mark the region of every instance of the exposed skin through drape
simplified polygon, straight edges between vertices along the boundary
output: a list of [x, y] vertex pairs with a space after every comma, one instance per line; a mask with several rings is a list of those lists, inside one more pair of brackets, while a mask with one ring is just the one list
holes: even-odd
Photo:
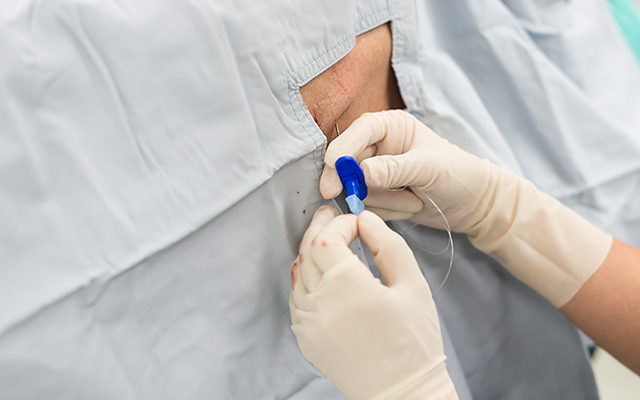
[[346, 56], [300, 89], [301, 94], [308, 109], [329, 142], [336, 137], [335, 124], [343, 131], [364, 112], [373, 112], [391, 109], [401, 109], [405, 107], [401, 97], [391, 63], [391, 54], [392, 44], [390, 27], [388, 23], [357, 36], [355, 46]]

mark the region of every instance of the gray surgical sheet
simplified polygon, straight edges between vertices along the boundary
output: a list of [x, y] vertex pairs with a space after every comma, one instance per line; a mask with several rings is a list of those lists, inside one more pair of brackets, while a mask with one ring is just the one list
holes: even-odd
[[[602, 1], [590, 0], [579, 2], [512, 0], [285, 1], [225, 0], [212, 2], [156, 1], [0, 1], [0, 399], [339, 399], [344, 397], [301, 356], [292, 333], [288, 308], [289, 268], [313, 212], [324, 202], [317, 188], [326, 141], [302, 102], [298, 88], [341, 59], [353, 47], [355, 36], [391, 20], [393, 39], [392, 61], [406, 109], [456, 145], [516, 171], [617, 237], [640, 247], [640, 72]], [[555, 309], [456, 234], [456, 256], [451, 277], [435, 297], [442, 323], [449, 370], [462, 399], [596, 399], [598, 395], [589, 361], [575, 328]], [[425, 254], [419, 247], [442, 244], [442, 233], [420, 227], [406, 233], [432, 289], [441, 284], [448, 257]], [[406, 230], [406, 224], [393, 222], [395, 229]]]

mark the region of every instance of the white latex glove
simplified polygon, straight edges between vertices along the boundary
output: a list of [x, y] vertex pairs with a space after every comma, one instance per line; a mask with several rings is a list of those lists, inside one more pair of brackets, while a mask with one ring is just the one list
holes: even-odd
[[[292, 289], [290, 300], [292, 327], [303, 355], [331, 381], [350, 400], [415, 399], [458, 399], [455, 389], [446, 369], [441, 333], [436, 310], [429, 287], [420, 270], [411, 251], [402, 238], [388, 228], [380, 218], [365, 210], [358, 218], [352, 214], [339, 216], [333, 207], [323, 206], [316, 212], [300, 246], [300, 255], [291, 267]], [[375, 256], [386, 285], [382, 284], [349, 248], [348, 244], [359, 235]]]
[[[364, 201], [366, 208], [386, 220], [408, 219], [423, 224], [432, 221], [443, 222], [437, 210], [424, 198], [419, 198], [416, 194], [427, 193], [443, 211], [454, 231], [464, 232], [479, 219], [468, 210], [479, 210], [484, 204], [483, 191], [490, 173], [491, 162], [472, 156], [440, 137], [408, 113], [399, 110], [376, 113], [366, 113], [352, 123], [350, 127], [331, 143], [325, 155], [325, 166], [320, 183], [320, 191], [326, 199], [336, 197], [342, 190], [342, 185], [335, 169], [337, 159], [345, 155], [352, 155], [361, 165], [370, 194]], [[404, 188], [402, 191], [390, 191], [386, 189]]]
[[[370, 194], [364, 202], [368, 209], [387, 219], [409, 219], [420, 224], [439, 219], [438, 213], [432, 205], [417, 198], [427, 195], [441, 208], [454, 231], [466, 233], [474, 246], [495, 258], [513, 274], [558, 307], [564, 306], [603, 262], [611, 246], [612, 238], [555, 199], [537, 190], [533, 184], [510, 171], [468, 153], [440, 137], [408, 113], [401, 111], [389, 111], [373, 114], [364, 114], [330, 144], [325, 157], [325, 169], [321, 178], [320, 189], [325, 198], [335, 197], [341, 190], [339, 178], [334, 168], [336, 159], [348, 154], [360, 162]], [[407, 190], [396, 192], [385, 190], [406, 186]]]

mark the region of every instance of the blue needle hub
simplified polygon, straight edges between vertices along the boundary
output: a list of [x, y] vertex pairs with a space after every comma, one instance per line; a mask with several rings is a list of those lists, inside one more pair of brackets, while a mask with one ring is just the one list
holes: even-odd
[[358, 216], [364, 209], [364, 205], [362, 202], [368, 194], [362, 170], [354, 158], [349, 156], [343, 156], [338, 159], [335, 164], [336, 170], [341, 180], [344, 189], [347, 195], [346, 201], [352, 213]]

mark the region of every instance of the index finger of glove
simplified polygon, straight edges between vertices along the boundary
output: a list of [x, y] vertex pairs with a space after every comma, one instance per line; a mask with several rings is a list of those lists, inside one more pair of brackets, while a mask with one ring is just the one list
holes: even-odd
[[405, 152], [413, 137], [412, 133], [415, 120], [411, 115], [403, 111], [396, 110], [373, 113], [366, 113], [361, 116], [341, 135], [331, 143], [325, 156], [325, 171], [321, 177], [320, 188], [321, 192], [325, 198], [331, 198], [337, 196], [342, 189], [338, 175], [335, 171], [335, 162], [341, 157], [347, 155], [353, 157], [359, 162], [373, 156], [382, 154], [391, 155], [397, 155]]
[[329, 146], [325, 155], [325, 163], [333, 168], [337, 159], [343, 156], [348, 155], [358, 159], [358, 156], [371, 146], [385, 139], [386, 129], [383, 129], [383, 125], [375, 115], [370, 113], [365, 113], [357, 119], [338, 137]]
[[299, 253], [299, 275], [304, 286], [310, 291], [314, 290], [321, 278], [321, 272], [311, 258], [310, 250], [318, 233], [338, 215], [337, 210], [331, 206], [326, 205], [319, 208], [315, 213], [309, 226], [306, 231], [300, 244]]
[[377, 153], [377, 148], [376, 144], [384, 139], [384, 131], [381, 127], [381, 122], [372, 114], [365, 113], [357, 119], [339, 136], [330, 144], [325, 155], [325, 167], [320, 182], [320, 191], [325, 198], [332, 198], [338, 195], [342, 189], [339, 177], [335, 169], [335, 163], [341, 157], [346, 156], [350, 156], [354, 158], [359, 162], [366, 158], [373, 156]]
[[365, 211], [358, 216], [358, 227], [362, 239], [374, 256], [375, 261], [381, 273], [386, 284], [391, 287], [400, 284], [409, 285], [419, 282], [423, 282], [424, 278], [422, 274], [411, 250], [402, 237], [392, 230], [377, 216], [370, 212]]
[[[321, 177], [319, 186], [321, 193], [325, 199], [329, 199], [334, 198], [339, 195], [343, 188], [338, 174], [335, 168], [335, 160], [332, 164], [325, 164]], [[336, 160], [345, 155], [349, 155], [355, 158], [358, 163], [365, 159], [366, 159], [375, 155], [377, 151], [377, 147], [373, 145], [366, 148], [360, 153], [356, 155], [346, 154], [337, 157]], [[335, 141], [329, 145], [329, 149], [331, 149], [335, 142]]]
[[323, 205], [317, 209], [301, 241], [299, 249], [299, 253], [301, 253], [308, 248], [315, 237], [326, 225], [338, 215], [338, 213], [335, 207], [328, 205]]
[[346, 214], [337, 217], [324, 227], [317, 235], [312, 242], [310, 254], [313, 262], [322, 273], [326, 272], [336, 265], [342, 262], [354, 254], [348, 246], [358, 235], [358, 220], [356, 216], [352, 214]]

